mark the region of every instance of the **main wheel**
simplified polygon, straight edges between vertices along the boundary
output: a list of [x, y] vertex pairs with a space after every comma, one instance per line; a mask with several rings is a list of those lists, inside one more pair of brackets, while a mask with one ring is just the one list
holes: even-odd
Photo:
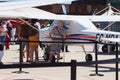
[[[103, 47], [102, 45], [102, 51], [104, 52], [108, 52], [108, 45], [104, 45]], [[110, 46], [110, 51], [114, 51], [115, 50], [115, 46]]]
[[86, 58], [85, 56], [86, 62], [92, 61], [92, 59], [93, 59], [91, 54], [86, 54]]
[[102, 47], [102, 51], [104, 52], [108, 52], [108, 47], [109, 46], [105, 45], [103, 46]]

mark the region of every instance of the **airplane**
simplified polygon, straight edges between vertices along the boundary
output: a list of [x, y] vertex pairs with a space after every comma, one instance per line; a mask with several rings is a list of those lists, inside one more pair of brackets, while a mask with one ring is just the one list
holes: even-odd
[[[118, 22], [120, 21], [120, 17], [119, 15], [111, 16], [101, 16], [97, 15], [93, 16], [88, 15], [84, 16], [78, 15], [60, 15], [52, 13], [42, 10], [36, 8], [34, 7], [40, 6], [54, 4], [63, 2], [68, 1], [74, 1], [72, 0], [54, 0], [48, 1], [50, 0], [43, 0], [45, 1], [37, 0], [32, 1], [25, 0], [27, 1], [15, 2], [8, 2], [0, 3], [0, 17], [3, 18], [12, 18], [19, 19], [23, 21], [24, 18], [35, 19], [43, 19], [54, 20], [50, 27], [49, 28], [45, 28], [40, 30], [40, 41], [43, 42], [50, 42], [52, 41], [50, 37], [49, 38], [49, 33], [58, 22], [62, 20], [63, 21], [64, 21], [65, 26], [67, 26], [66, 32], [67, 36], [67, 39], [63, 42], [69, 44], [71, 43], [68, 42], [73, 42], [72, 44], [75, 44], [77, 42], [93, 42], [104, 43], [104, 44], [113, 42], [114, 40], [114, 38], [117, 43], [120, 40], [116, 40], [120, 38], [120, 33], [118, 32], [108, 31], [102, 30], [98, 30], [92, 22], [92, 21], [97, 22]], [[90, 54], [86, 54], [87, 60], [90, 61], [92, 60], [92, 58]], [[32, 3], [33, 3], [34, 1], [34, 4], [29, 4]], [[45, 43], [43, 44], [47, 44], [49, 43]]]

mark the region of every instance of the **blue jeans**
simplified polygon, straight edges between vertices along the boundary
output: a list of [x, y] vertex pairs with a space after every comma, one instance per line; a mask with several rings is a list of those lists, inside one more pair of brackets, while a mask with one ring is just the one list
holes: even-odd
[[6, 37], [7, 36], [3, 35], [1, 36], [0, 37], [0, 45], [1, 43], [4, 47], [5, 44], [6, 43], [1, 41], [5, 41]]

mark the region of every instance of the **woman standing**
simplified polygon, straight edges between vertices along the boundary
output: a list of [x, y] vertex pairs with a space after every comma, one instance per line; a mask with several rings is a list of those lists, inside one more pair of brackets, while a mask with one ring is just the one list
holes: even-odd
[[8, 31], [5, 25], [5, 23], [1, 21], [0, 24], [0, 65], [4, 64], [2, 62], [3, 53], [4, 51], [3, 52], [4, 48], [5, 42], [4, 42], [6, 38], [7, 31]]
[[7, 30], [6, 39], [6, 49], [7, 51], [10, 47], [9, 48], [11, 39], [12, 33], [12, 26], [9, 25], [11, 24], [7, 22], [6, 27], [8, 31]]
[[29, 51], [30, 59], [30, 63], [33, 63], [33, 58], [34, 54], [33, 54], [35, 51], [35, 61], [38, 61], [38, 48], [39, 42], [36, 41], [39, 41], [39, 33], [37, 24], [35, 24], [39, 21], [36, 19], [32, 19], [31, 22], [33, 27], [30, 27], [29, 32], [29, 42], [30, 40], [29, 45]]

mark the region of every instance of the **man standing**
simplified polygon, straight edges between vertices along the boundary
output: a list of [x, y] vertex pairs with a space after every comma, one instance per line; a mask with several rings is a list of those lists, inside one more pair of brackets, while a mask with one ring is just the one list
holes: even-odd
[[53, 28], [49, 34], [51, 39], [54, 41], [55, 41], [57, 42], [56, 43], [51, 43], [50, 46], [50, 55], [49, 60], [52, 61], [52, 58], [54, 54], [57, 54], [57, 62], [59, 62], [60, 55], [60, 51], [62, 48], [62, 43], [57, 43], [58, 42], [62, 42], [66, 37], [66, 35], [65, 31], [63, 27], [63, 21], [59, 21], [57, 25]]
[[22, 48], [21, 46], [22, 58], [24, 57], [24, 50], [26, 46], [26, 57], [27, 57], [26, 61], [29, 62], [29, 43], [27, 42], [29, 37], [29, 26], [26, 22], [29, 22], [29, 19], [25, 19], [25, 21], [27, 21], [20, 24], [22, 25], [20, 26], [18, 36], [18, 41], [19, 39], [22, 43], [21, 44]]

